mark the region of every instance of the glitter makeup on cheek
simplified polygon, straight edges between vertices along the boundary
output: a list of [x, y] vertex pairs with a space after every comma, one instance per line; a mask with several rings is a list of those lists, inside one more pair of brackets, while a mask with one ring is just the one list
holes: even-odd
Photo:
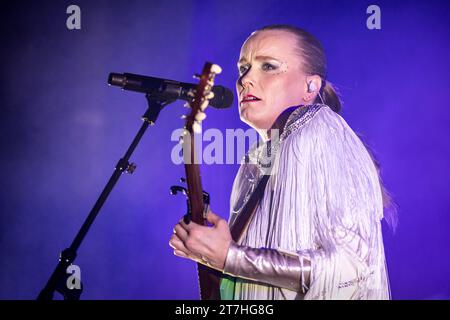
[[280, 66], [278, 68], [273, 74], [276, 75], [283, 74], [281, 73], [286, 73], [288, 69], [288, 65], [287, 62], [282, 62]]

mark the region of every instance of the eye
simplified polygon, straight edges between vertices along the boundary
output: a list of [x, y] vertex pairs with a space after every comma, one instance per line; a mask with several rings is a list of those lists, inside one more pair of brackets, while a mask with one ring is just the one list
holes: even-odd
[[276, 68], [275, 66], [269, 63], [263, 63], [262, 68], [265, 71], [275, 70]]
[[239, 71], [240, 75], [244, 74], [249, 68], [249, 66], [247, 65], [243, 65], [239, 67]]

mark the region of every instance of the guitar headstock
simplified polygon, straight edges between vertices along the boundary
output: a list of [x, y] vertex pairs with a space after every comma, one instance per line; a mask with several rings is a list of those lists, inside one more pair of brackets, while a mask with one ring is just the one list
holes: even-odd
[[195, 77], [199, 79], [199, 83], [195, 91], [188, 94], [193, 98], [191, 102], [188, 103], [191, 109], [190, 113], [186, 118], [186, 122], [185, 127], [186, 131], [190, 133], [192, 137], [194, 133], [201, 133], [201, 126], [202, 122], [206, 117], [205, 111], [209, 104], [209, 101], [214, 98], [214, 94], [212, 90], [214, 84], [215, 76], [221, 73], [222, 71], [221, 67], [215, 64], [210, 63], [206, 62], [201, 75]]

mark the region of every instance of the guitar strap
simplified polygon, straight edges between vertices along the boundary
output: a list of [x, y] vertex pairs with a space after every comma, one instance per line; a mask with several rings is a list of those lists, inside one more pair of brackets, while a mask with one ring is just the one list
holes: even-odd
[[[234, 242], [238, 243], [255, 212], [258, 205], [264, 194], [265, 188], [269, 179], [271, 175], [273, 165], [265, 174], [258, 184], [257, 187], [244, 207], [242, 211], [236, 219], [232, 226], [230, 231]], [[284, 129], [284, 125], [288, 119], [288, 118], [297, 108], [300, 112], [297, 117], [300, 118], [307, 112], [309, 108], [298, 109], [298, 107], [292, 107], [287, 109], [282, 113], [276, 121], [280, 123], [279, 127]], [[283, 131], [283, 129], [280, 133], [280, 136]], [[267, 142], [271, 144], [271, 141]]]
[[[241, 212], [231, 227], [230, 231], [233, 241], [238, 243], [249, 224], [264, 194], [265, 188], [270, 177], [270, 174], [265, 174], [260, 181]], [[221, 273], [220, 279], [214, 280], [214, 292], [220, 291], [219, 292], [218, 298], [224, 300], [234, 300], [235, 284], [236, 278]]]
[[238, 243], [251, 220], [255, 211], [264, 194], [265, 188], [270, 177], [270, 174], [265, 174], [258, 184], [256, 188], [252, 194], [241, 212], [237, 217], [230, 230], [232, 238], [234, 242]]
[[[265, 189], [272, 172], [273, 166], [271, 166], [269, 172], [266, 172], [259, 182], [256, 188], [245, 205], [241, 213], [237, 216], [235, 221], [230, 228], [230, 232], [233, 240], [238, 244], [240, 240], [253, 217], [260, 202], [264, 195]], [[225, 300], [233, 300], [235, 295], [236, 279], [230, 275], [221, 274], [221, 278], [219, 283], [220, 299]], [[283, 128], [289, 116], [297, 107], [293, 107], [284, 111], [282, 115], [276, 121], [283, 125], [278, 126], [279, 128]]]
[[[239, 243], [245, 231], [253, 217], [260, 202], [263, 197], [267, 183], [271, 175], [272, 167], [270, 167], [270, 170], [263, 176], [241, 212], [236, 218], [235, 222], [231, 225], [230, 230], [233, 241]], [[280, 135], [284, 131], [285, 125], [288, 126], [299, 119], [305, 119], [306, 122], [309, 119], [320, 109], [322, 105], [311, 105], [304, 108], [294, 107], [288, 108], [277, 118], [278, 128], [282, 128]], [[221, 273], [220, 286], [220, 298], [223, 300], [233, 300], [235, 295], [236, 278]], [[297, 113], [293, 119], [288, 122], [290, 114], [297, 110]], [[309, 110], [312, 110], [309, 117], [303, 117]]]
[[[264, 194], [265, 188], [270, 177], [270, 173], [263, 176], [241, 212], [232, 226], [230, 231], [232, 236], [233, 241], [238, 242], [252, 218], [257, 207]], [[234, 280], [229, 281], [229, 277], [216, 270], [212, 269], [198, 263], [198, 268], [203, 269], [208, 269], [209, 283], [211, 296], [206, 299], [218, 300], [219, 299], [231, 299], [230, 294], [223, 291], [234, 292]], [[232, 289], [222, 289], [225, 288], [230, 288], [230, 285]]]
[[[264, 194], [265, 188], [270, 177], [272, 166], [261, 179], [241, 212], [237, 217], [234, 223], [230, 228], [230, 232], [233, 240], [238, 243], [244, 232], [251, 220]], [[230, 277], [225, 275], [221, 272], [204, 265], [198, 262], [198, 270], [204, 272], [208, 276], [207, 283], [201, 284], [201, 288], [205, 288], [204, 292], [209, 294], [202, 295], [202, 299], [210, 300], [229, 299], [231, 292], [234, 292], [234, 280], [229, 281]], [[224, 288], [232, 288], [230, 289], [222, 289]]]

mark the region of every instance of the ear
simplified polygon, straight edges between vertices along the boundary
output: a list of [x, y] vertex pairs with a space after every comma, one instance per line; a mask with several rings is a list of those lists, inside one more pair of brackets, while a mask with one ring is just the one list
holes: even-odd
[[306, 79], [306, 92], [304, 97], [304, 101], [310, 103], [315, 100], [317, 96], [321, 86], [321, 81], [322, 83], [321, 77], [317, 75], [313, 75], [311, 76], [307, 76]]
[[322, 83], [320, 76], [316, 75], [312, 75], [314, 76], [310, 76], [306, 77], [307, 85], [307, 89], [310, 88], [312, 89], [307, 91], [310, 93], [317, 93], [319, 90], [321, 86], [321, 81]]

